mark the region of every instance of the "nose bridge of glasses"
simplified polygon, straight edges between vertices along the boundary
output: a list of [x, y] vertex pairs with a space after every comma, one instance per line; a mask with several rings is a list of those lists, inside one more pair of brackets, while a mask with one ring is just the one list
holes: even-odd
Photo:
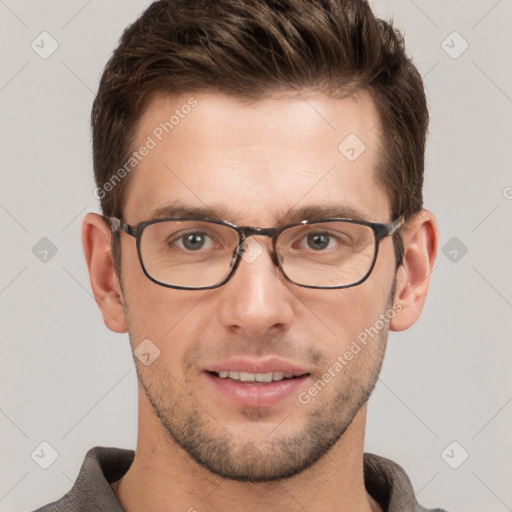
[[262, 228], [246, 226], [240, 228], [241, 238], [243, 243], [250, 237], [256, 236], [260, 236], [268, 238], [271, 240], [271, 246], [269, 246], [272, 256], [274, 252], [274, 245], [276, 236], [280, 230], [279, 228]]
[[263, 236], [267, 237], [272, 238], [277, 230], [276, 228], [258, 228], [247, 226], [240, 228], [241, 232], [244, 238], [247, 238], [251, 236]]
[[[279, 266], [277, 255], [276, 256], [274, 245], [275, 238], [280, 228], [259, 228], [255, 227], [245, 226], [246, 227], [241, 227], [239, 231], [241, 235], [242, 245], [246, 245], [248, 237], [258, 236], [262, 236], [271, 239], [271, 244], [269, 247], [270, 251], [270, 256], [273, 264]], [[257, 243], [257, 244], [261, 249], [261, 245]]]

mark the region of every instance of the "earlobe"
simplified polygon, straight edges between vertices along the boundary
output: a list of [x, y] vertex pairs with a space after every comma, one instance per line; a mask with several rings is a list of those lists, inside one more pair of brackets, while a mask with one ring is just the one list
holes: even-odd
[[82, 223], [82, 243], [93, 294], [102, 314], [105, 325], [111, 330], [118, 333], [128, 332], [124, 310], [124, 302], [119, 281], [115, 273], [111, 252], [111, 233], [110, 228], [101, 216], [93, 213], [88, 213]]
[[404, 257], [402, 265], [397, 272], [397, 282], [394, 301], [401, 306], [400, 313], [395, 316], [391, 322], [390, 329], [396, 331], [401, 331], [409, 328], [418, 320], [424, 305], [429, 287], [430, 279], [437, 253], [438, 240], [437, 223], [434, 215], [426, 210], [422, 210], [411, 219], [402, 230], [404, 245]]

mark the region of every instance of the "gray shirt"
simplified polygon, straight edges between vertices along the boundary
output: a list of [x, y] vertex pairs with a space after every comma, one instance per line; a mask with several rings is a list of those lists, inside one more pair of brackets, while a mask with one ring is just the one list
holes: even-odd
[[[127, 472], [134, 458], [135, 451], [116, 448], [94, 447], [88, 451], [72, 489], [61, 499], [38, 509], [33, 512], [124, 512], [110, 484], [118, 480]], [[367, 452], [364, 456], [364, 471], [365, 485], [368, 492], [380, 505], [385, 512], [443, 512], [443, 509], [427, 509], [420, 506], [417, 501], [409, 478], [400, 466], [388, 459]]]

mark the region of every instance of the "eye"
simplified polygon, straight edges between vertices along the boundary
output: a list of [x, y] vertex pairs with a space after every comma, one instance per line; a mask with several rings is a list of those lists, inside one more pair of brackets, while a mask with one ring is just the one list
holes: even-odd
[[197, 251], [201, 249], [208, 249], [212, 247], [213, 241], [206, 233], [197, 231], [199, 232], [191, 232], [184, 234], [177, 238], [173, 241], [171, 241], [169, 245], [176, 245], [180, 248], [189, 251]]
[[305, 237], [307, 245], [307, 247], [313, 250], [322, 250], [328, 248], [330, 244], [331, 240], [331, 236], [327, 233], [313, 233]]
[[326, 231], [315, 231], [306, 234], [297, 240], [294, 245], [294, 249], [302, 249], [320, 252], [338, 247], [342, 247], [347, 244], [346, 235], [343, 239], [343, 233], [334, 234]]

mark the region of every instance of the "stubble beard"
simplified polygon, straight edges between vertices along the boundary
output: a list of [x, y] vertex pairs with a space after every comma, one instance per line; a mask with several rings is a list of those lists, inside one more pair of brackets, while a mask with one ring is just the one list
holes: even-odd
[[[389, 327], [387, 324], [360, 354], [366, 355], [365, 361], [358, 365], [348, 364], [338, 377], [344, 383], [329, 402], [310, 407], [303, 427], [297, 432], [286, 435], [279, 435], [289, 418], [294, 418], [293, 410], [272, 432], [272, 437], [259, 446], [247, 439], [238, 442], [215, 418], [211, 417], [199, 399], [186, 391], [186, 383], [180, 384], [164, 367], [154, 363], [149, 367], [138, 366], [134, 356], [139, 384], [152, 408], [171, 444], [175, 444], [182, 448], [194, 461], [214, 474], [233, 481], [259, 483], [279, 480], [291, 477], [300, 473], [313, 465], [336, 444], [346, 431], [362, 407], [366, 404], [374, 389], [382, 367], [387, 341]], [[388, 298], [387, 311], [392, 307], [396, 286], [396, 273]], [[124, 302], [125, 315], [130, 325], [128, 304]], [[297, 402], [298, 413], [302, 412], [304, 405]]]
[[[185, 391], [186, 384], [179, 385], [163, 366], [152, 365], [137, 372], [139, 382], [153, 410], [170, 442], [178, 445], [196, 462], [214, 474], [227, 479], [243, 482], [268, 482], [291, 477], [314, 465], [343, 435], [361, 408], [368, 400], [378, 379], [384, 355], [388, 331], [387, 327], [370, 343], [375, 344], [362, 367], [349, 363], [329, 385], [336, 385], [336, 379], [340, 379], [338, 392], [327, 403], [322, 398], [323, 390], [306, 406], [296, 401], [296, 410], [276, 421], [276, 427], [268, 437], [257, 441], [249, 439], [235, 439], [223, 425], [221, 419], [213, 418], [207, 410], [207, 404], [202, 405], [199, 397]], [[291, 429], [287, 434], [286, 429], [297, 415], [302, 416], [306, 409], [306, 416], [300, 429]], [[252, 424], [258, 418], [255, 412]], [[355, 357], [360, 357], [367, 347]]]

